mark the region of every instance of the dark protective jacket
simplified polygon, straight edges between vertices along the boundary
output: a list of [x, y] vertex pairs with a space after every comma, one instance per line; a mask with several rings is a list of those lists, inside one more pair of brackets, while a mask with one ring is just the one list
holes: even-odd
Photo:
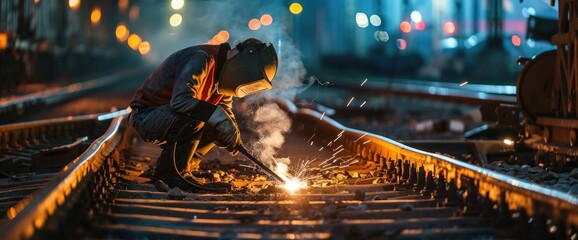
[[144, 82], [137, 91], [129, 106], [133, 109], [132, 125], [145, 140], [155, 143], [162, 141], [169, 129], [178, 118], [185, 117], [206, 122], [219, 104], [234, 120], [231, 108], [232, 104], [232, 97], [218, 94], [215, 85], [226, 57], [227, 51], [231, 47], [226, 43], [221, 45], [202, 45], [189, 47], [178, 51], [172, 54], [163, 61]]

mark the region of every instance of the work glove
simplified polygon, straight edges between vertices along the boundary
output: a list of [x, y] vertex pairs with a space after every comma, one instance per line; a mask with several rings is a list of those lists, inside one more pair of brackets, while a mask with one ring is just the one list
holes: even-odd
[[236, 151], [235, 147], [241, 142], [240, 137], [240, 132], [237, 125], [221, 106], [217, 106], [216, 110], [213, 113], [208, 120], [207, 123], [208, 124], [216, 129], [217, 133], [216, 140], [218, 145], [227, 148], [231, 153], [236, 155]]

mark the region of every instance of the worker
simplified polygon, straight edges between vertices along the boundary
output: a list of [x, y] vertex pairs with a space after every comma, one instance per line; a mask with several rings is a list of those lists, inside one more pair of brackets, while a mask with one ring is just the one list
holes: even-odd
[[138, 89], [130, 105], [131, 111], [128, 120], [130, 126], [137, 135], [147, 142], [160, 145], [162, 151], [153, 171], [152, 178], [154, 182], [162, 181], [170, 187], [178, 187], [183, 190], [194, 191], [211, 188], [211, 184], [208, 180], [197, 175], [202, 157], [216, 145], [229, 151], [233, 156], [237, 154], [236, 148], [241, 142], [240, 132], [232, 110], [233, 97], [240, 98], [272, 88], [272, 81], [276, 73], [278, 63], [276, 51], [271, 44], [266, 44], [255, 38], [250, 38], [231, 48], [229, 44], [192, 46], [173, 53], [160, 64]]

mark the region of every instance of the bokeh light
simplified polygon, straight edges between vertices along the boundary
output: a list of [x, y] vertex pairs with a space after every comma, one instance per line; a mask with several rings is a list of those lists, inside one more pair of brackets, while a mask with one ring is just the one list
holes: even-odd
[[512, 35], [511, 40], [513, 45], [518, 47], [519, 46], [521, 45], [521, 40], [520, 36], [516, 35]]
[[268, 26], [272, 24], [273, 20], [272, 16], [268, 14], [263, 14], [260, 19], [261, 24], [264, 26]]
[[292, 3], [289, 7], [290, 12], [293, 14], [299, 14], [301, 13], [303, 9], [301, 4], [297, 3]]
[[119, 24], [116, 29], [115, 34], [118, 40], [122, 42], [127, 40], [128, 37], [130, 32], [129, 31], [125, 24]]
[[411, 20], [416, 23], [422, 21], [422, 16], [420, 12], [418, 11], [413, 11], [410, 15]]
[[171, 2], [171, 6], [174, 10], [178, 10], [182, 8], [184, 5], [184, 0], [172, 0]]
[[123, 11], [122, 12], [126, 11], [126, 8], [127, 10], [129, 4], [129, 0], [119, 0], [118, 3], [118, 7], [119, 11]]
[[390, 38], [388, 33], [385, 31], [375, 31], [374, 33], [374, 37], [376, 41], [385, 42], [387, 42], [389, 39]]
[[170, 18], [169, 22], [172, 27], [176, 27], [180, 25], [182, 22], [182, 16], [180, 14], [176, 13], [174, 14], [170, 17]]
[[100, 22], [101, 18], [101, 9], [98, 7], [94, 7], [91, 13], [91, 22], [93, 25], [97, 25]]
[[259, 29], [261, 26], [261, 21], [260, 23], [259, 19], [254, 18], [250, 20], [248, 24], [249, 29], [254, 30], [254, 31]]
[[369, 19], [370, 23], [374, 26], [380, 26], [382, 22], [381, 18], [377, 15], [373, 14], [375, 15], [371, 15]]
[[405, 50], [407, 47], [407, 43], [405, 39], [398, 39], [396, 43], [397, 43], [397, 45], [398, 49], [403, 50]]
[[420, 31], [423, 31], [425, 28], [425, 23], [422, 19], [422, 21], [416, 22], [415, 25], [416, 29]]
[[138, 48], [139, 52], [141, 55], [145, 55], [149, 53], [150, 49], [150, 43], [146, 41], [143, 41], [143, 42], [139, 44]]
[[0, 49], [6, 49], [8, 44], [8, 37], [6, 33], [0, 32]]
[[456, 27], [454, 23], [449, 21], [444, 24], [444, 32], [449, 35], [453, 35], [455, 33], [456, 29]]
[[400, 24], [400, 29], [403, 33], [407, 33], [411, 32], [412, 29], [411, 24], [407, 21], [402, 21]]
[[69, 0], [68, 3], [69, 6], [71, 10], [75, 10], [79, 8], [81, 3], [81, 0]]
[[131, 49], [136, 50], [138, 49], [142, 41], [140, 37], [136, 34], [131, 34], [128, 39], [128, 44]]
[[359, 27], [364, 28], [368, 26], [369, 25], [369, 21], [367, 15], [364, 13], [358, 12], [360, 13], [356, 13], [356, 23]]
[[135, 21], [138, 20], [140, 13], [140, 9], [138, 5], [134, 5], [130, 7], [129, 14], [129, 18], [131, 21]]

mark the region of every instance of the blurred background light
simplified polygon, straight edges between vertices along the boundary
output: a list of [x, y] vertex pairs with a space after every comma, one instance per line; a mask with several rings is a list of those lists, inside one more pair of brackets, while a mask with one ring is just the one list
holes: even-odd
[[261, 24], [264, 26], [268, 26], [272, 24], [273, 20], [272, 16], [268, 14], [263, 14], [260, 19]]
[[91, 13], [91, 17], [90, 17], [92, 25], [98, 25], [101, 19], [101, 9], [98, 7], [94, 7]]
[[69, 6], [71, 10], [75, 10], [79, 8], [81, 3], [81, 1], [79, 0], [69, 0], [68, 3]]
[[450, 21], [449, 21], [445, 23], [444, 24], [444, 28], [443, 28], [445, 33], [448, 35], [453, 35], [455, 33], [456, 29], [456, 27], [454, 23]]
[[137, 34], [131, 34], [128, 39], [128, 44], [131, 49], [136, 50], [139, 48], [139, 44], [140, 45], [142, 40], [141, 39]]
[[119, 11], [124, 12], [128, 8], [129, 4], [129, 0], [119, 0], [118, 3], [118, 7]]
[[380, 26], [382, 22], [381, 18], [377, 15], [373, 14], [375, 15], [371, 15], [369, 19], [370, 23], [374, 26]]
[[407, 43], [405, 39], [399, 39], [396, 41], [398, 49], [403, 50], [405, 50], [407, 47]]
[[414, 22], [416, 23], [422, 21], [422, 16], [420, 12], [418, 11], [413, 11], [410, 15], [410, 19]]
[[292, 3], [289, 7], [290, 12], [293, 14], [299, 14], [301, 13], [303, 9], [301, 5], [302, 4], [296, 3]]
[[442, 48], [451, 49], [456, 48], [458, 45], [458, 40], [457, 42], [456, 38], [451, 37], [449, 38], [441, 39], [440, 44]]
[[521, 40], [520, 36], [516, 35], [512, 35], [511, 40], [512, 44], [517, 47], [521, 45]]
[[403, 33], [407, 33], [411, 32], [412, 29], [411, 24], [407, 21], [402, 21], [400, 24], [400, 29]]
[[169, 22], [172, 27], [176, 27], [180, 25], [182, 22], [182, 16], [180, 14], [176, 13], [174, 14], [170, 17]]
[[8, 37], [6, 33], [0, 32], [0, 49], [6, 49], [8, 45]]
[[138, 49], [140, 54], [142, 55], [146, 55], [148, 54], [150, 50], [150, 46], [149, 42], [145, 41], [143, 41], [143, 42], [139, 44]]
[[359, 12], [357, 13], [356, 14], [356, 23], [359, 27], [364, 28], [368, 26], [369, 24], [368, 18], [366, 14], [364, 13]]
[[422, 31], [425, 29], [425, 23], [422, 19], [422, 21], [419, 21], [415, 23], [415, 26], [417, 30]]
[[374, 35], [375, 40], [382, 42], [387, 42], [389, 39], [389, 34], [385, 31], [376, 31], [375, 30]]
[[129, 14], [129, 18], [131, 21], [135, 21], [138, 20], [140, 13], [140, 9], [138, 5], [134, 5], [130, 7]]
[[118, 40], [122, 42], [127, 40], [128, 37], [130, 32], [129, 31], [126, 26], [127, 25], [121, 24], [119, 24], [116, 29], [115, 34]]
[[254, 18], [250, 20], [248, 24], [249, 29], [254, 30], [254, 31], [259, 29], [261, 26], [261, 21], [260, 23], [259, 19]]
[[182, 8], [184, 5], [184, 0], [171, 0], [171, 6], [174, 10], [178, 10]]

